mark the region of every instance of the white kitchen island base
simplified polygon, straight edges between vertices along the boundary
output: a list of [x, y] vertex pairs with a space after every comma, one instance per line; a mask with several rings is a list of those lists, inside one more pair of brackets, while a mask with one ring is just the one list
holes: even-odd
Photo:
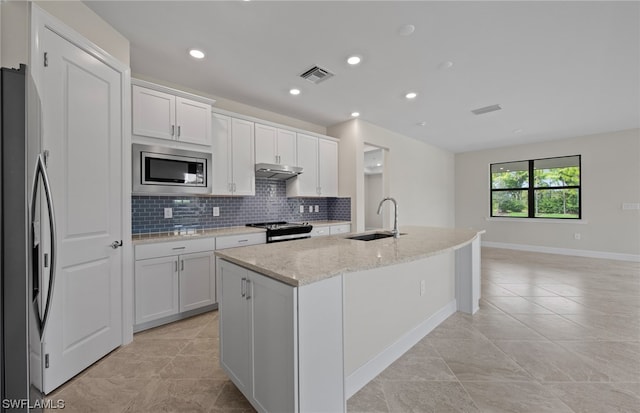
[[[220, 316], [220, 361], [224, 370], [257, 410], [263, 412], [344, 412], [349, 398], [457, 310], [473, 313], [478, 307], [480, 279], [479, 235], [474, 233], [467, 241], [410, 260], [401, 254], [402, 245], [395, 240], [378, 244], [379, 249], [398, 248], [388, 253], [403, 257], [400, 262], [344, 272], [306, 282], [303, 277], [286, 281], [267, 260], [260, 261], [261, 254], [268, 251], [269, 245], [228, 250], [217, 255]], [[322, 245], [308, 240], [288, 244], [289, 256], [283, 255], [281, 265], [292, 263], [291, 259], [304, 258], [312, 269], [318, 262], [311, 262], [313, 250], [322, 255]], [[375, 243], [353, 245], [357, 252], [370, 253], [366, 249], [375, 248]], [[299, 251], [292, 251], [294, 243]]]

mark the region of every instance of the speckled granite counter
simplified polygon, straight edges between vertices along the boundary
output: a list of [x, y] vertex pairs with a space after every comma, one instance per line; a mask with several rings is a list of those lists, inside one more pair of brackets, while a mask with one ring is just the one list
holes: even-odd
[[192, 229], [180, 231], [172, 231], [157, 233], [141, 234], [133, 235], [132, 240], [133, 244], [146, 244], [158, 242], [163, 242], [187, 239], [217, 237], [221, 236], [234, 235], [265, 232], [265, 229], [240, 226], [228, 227], [208, 229]]
[[348, 240], [344, 235], [321, 237], [289, 242], [250, 246], [215, 252], [216, 256], [293, 286], [299, 286], [309, 284], [341, 274], [412, 261], [462, 247], [470, 243], [478, 236], [479, 232], [474, 230], [410, 226], [401, 228], [401, 233], [407, 233], [398, 239], [388, 238], [372, 241]]

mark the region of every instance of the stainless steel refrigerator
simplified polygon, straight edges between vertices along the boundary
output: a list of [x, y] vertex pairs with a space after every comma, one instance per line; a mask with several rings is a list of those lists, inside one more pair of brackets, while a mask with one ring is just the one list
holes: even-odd
[[[18, 69], [1, 68], [0, 86], [0, 229], [1, 271], [0, 294], [1, 321], [0, 325], [1, 403], [0, 408], [2, 412], [42, 411], [44, 399], [40, 391], [42, 374], [41, 343], [53, 291], [55, 260], [55, 224], [52, 201], [45, 165], [46, 157], [37, 151], [38, 142], [29, 142], [26, 118], [29, 77], [25, 64]], [[47, 242], [40, 242], [40, 217], [43, 221], [48, 223]], [[46, 274], [41, 273], [39, 268], [49, 269]]]

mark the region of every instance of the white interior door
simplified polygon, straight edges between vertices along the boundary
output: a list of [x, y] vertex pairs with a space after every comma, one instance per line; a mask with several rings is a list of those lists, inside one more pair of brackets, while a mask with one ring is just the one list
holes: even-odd
[[122, 343], [122, 293], [121, 288], [122, 248], [113, 249], [109, 244], [122, 239], [122, 203], [121, 172], [122, 118], [121, 74], [86, 52], [46, 28], [42, 34], [42, 50], [46, 53], [48, 64], [39, 69], [43, 74], [42, 93], [43, 121], [42, 149], [49, 151], [48, 168], [56, 215], [58, 260], [50, 318], [44, 332], [43, 352], [48, 358], [48, 366], [43, 367], [43, 385], [45, 394], [50, 392], [118, 346]]

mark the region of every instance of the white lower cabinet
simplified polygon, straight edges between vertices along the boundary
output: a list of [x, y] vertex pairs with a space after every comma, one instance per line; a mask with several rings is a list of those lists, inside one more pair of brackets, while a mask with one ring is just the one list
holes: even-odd
[[323, 236], [343, 234], [351, 232], [351, 224], [340, 224], [338, 225], [330, 225], [314, 226], [311, 232], [311, 237]]
[[334, 225], [330, 226], [330, 234], [333, 235], [342, 234], [351, 232], [351, 225], [349, 224], [340, 224], [338, 225]]
[[291, 286], [219, 258], [217, 262], [217, 280], [219, 296], [220, 343], [220, 364], [234, 383], [258, 412], [286, 413], [291, 412], [346, 412], [344, 391], [342, 277], [336, 277], [300, 287]]
[[180, 314], [215, 304], [216, 300], [214, 238], [137, 245], [135, 251], [136, 256], [134, 281], [135, 295], [135, 322], [137, 331], [175, 320]]
[[180, 262], [179, 283], [179, 306], [180, 312], [185, 312], [216, 303], [215, 276], [215, 257], [212, 251], [211, 252], [197, 253], [178, 256]]
[[136, 261], [135, 276], [135, 318], [136, 324], [140, 324], [213, 304], [216, 302], [215, 279], [215, 259], [213, 251], [141, 260]]
[[135, 268], [135, 323], [140, 324], [179, 313], [178, 269], [178, 256], [170, 256], [136, 261]]
[[219, 260], [218, 277], [220, 296], [220, 361], [222, 366], [236, 385], [260, 412], [298, 412], [297, 397], [297, 311], [295, 288], [225, 261]]

